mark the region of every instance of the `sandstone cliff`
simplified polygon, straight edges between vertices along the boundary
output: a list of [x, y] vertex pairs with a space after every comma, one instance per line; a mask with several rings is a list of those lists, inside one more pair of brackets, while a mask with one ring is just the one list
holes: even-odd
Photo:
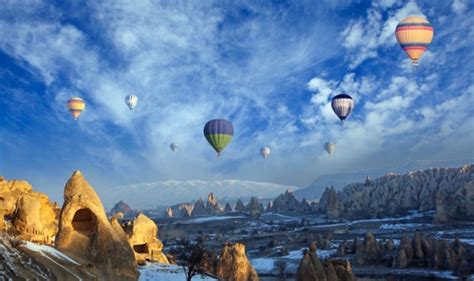
[[19, 198], [23, 195], [32, 192], [32, 186], [28, 182], [21, 180], [12, 180], [10, 181], [6, 180], [2, 177], [0, 177], [0, 213], [3, 213], [4, 217], [11, 218], [16, 208], [16, 203]]
[[267, 212], [284, 213], [311, 213], [311, 205], [304, 199], [300, 203], [296, 198], [292, 191], [291, 192], [288, 188], [285, 193], [280, 195], [274, 200], [273, 200], [272, 204], [267, 207]]

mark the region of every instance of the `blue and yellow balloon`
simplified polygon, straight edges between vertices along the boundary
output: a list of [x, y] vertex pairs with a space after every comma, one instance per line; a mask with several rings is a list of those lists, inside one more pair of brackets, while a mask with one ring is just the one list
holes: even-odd
[[205, 137], [209, 144], [213, 147], [219, 157], [224, 148], [231, 142], [234, 133], [234, 129], [232, 123], [224, 119], [214, 119], [207, 122], [204, 127], [203, 132]]

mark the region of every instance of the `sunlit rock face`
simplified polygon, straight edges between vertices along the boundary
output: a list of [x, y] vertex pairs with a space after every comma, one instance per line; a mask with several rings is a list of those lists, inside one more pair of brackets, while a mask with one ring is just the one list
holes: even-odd
[[163, 245], [161, 241], [157, 238], [158, 232], [158, 227], [152, 220], [143, 214], [140, 213], [136, 218], [125, 226], [126, 231], [129, 237], [128, 241], [133, 249], [136, 259], [139, 264], [143, 264], [147, 261], [158, 262], [158, 263], [169, 264], [169, 261], [162, 251]]
[[223, 248], [217, 265], [216, 271], [216, 275], [224, 280], [235, 281], [258, 281], [259, 279], [257, 274], [255, 270], [249, 261], [246, 255], [245, 250], [245, 245], [238, 243], [226, 243]]
[[57, 206], [49, 201], [48, 196], [42, 193], [36, 192], [32, 192], [23, 195], [18, 199], [12, 221], [12, 224], [18, 233], [18, 236], [23, 240], [31, 241], [46, 244], [52, 244], [53, 238], [56, 234], [58, 229], [58, 221], [56, 209]]
[[460, 168], [436, 168], [423, 171], [412, 172], [402, 175], [398, 175], [391, 173], [374, 180], [348, 185], [336, 194], [336, 199], [334, 199], [334, 192], [327, 189], [320, 201], [319, 210], [328, 214], [354, 218], [372, 216], [396, 215], [404, 213], [408, 210], [416, 209], [420, 211], [435, 210], [437, 194], [439, 191], [446, 201], [445, 211], [448, 218], [455, 217], [468, 218], [474, 216], [474, 170], [473, 165], [466, 165]]
[[15, 211], [16, 205], [17, 200], [23, 195], [32, 192], [32, 187], [27, 181], [21, 180], [12, 180], [10, 181], [6, 180], [2, 177], [0, 177], [0, 214], [6, 217], [11, 217]]
[[62, 208], [59, 223], [59, 230], [55, 240], [56, 248], [74, 258], [82, 264], [90, 267], [98, 279], [115, 280], [137, 280], [138, 274], [133, 251], [128, 242], [125, 234], [122, 228], [118, 227], [115, 221], [115, 228], [108, 220], [103, 205], [94, 190], [79, 171], [75, 171], [67, 183], [64, 192], [64, 204]]

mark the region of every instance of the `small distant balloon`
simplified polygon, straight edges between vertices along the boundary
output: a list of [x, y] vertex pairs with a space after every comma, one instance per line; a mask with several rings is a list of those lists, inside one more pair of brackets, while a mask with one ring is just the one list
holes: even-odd
[[132, 94], [131, 95], [127, 95], [125, 98], [125, 102], [129, 108], [131, 110], [132, 110], [136, 107], [138, 100], [137, 96], [136, 96]]
[[177, 144], [173, 143], [170, 144], [170, 148], [174, 153], [179, 147]]
[[337, 94], [332, 100], [332, 108], [335, 113], [342, 122], [348, 117], [352, 110], [354, 106], [354, 103], [352, 97], [346, 94]]
[[85, 108], [85, 101], [82, 99], [78, 97], [73, 97], [69, 99], [67, 103], [67, 107], [69, 111], [75, 120], [79, 119], [78, 118]]
[[329, 155], [330, 157], [331, 155], [335, 149], [336, 148], [336, 144], [334, 143], [327, 142], [324, 144], [324, 148]]
[[234, 129], [232, 123], [224, 119], [214, 119], [207, 122], [204, 127], [203, 132], [206, 139], [211, 146], [212, 146], [219, 156], [224, 149], [231, 141], [234, 133]]
[[395, 31], [395, 35], [398, 42], [407, 55], [412, 61], [412, 65], [418, 65], [418, 61], [427, 49], [433, 38], [434, 29], [427, 19], [423, 17], [417, 16], [411, 16], [402, 20], [397, 26]]
[[264, 159], [268, 158], [271, 152], [270, 148], [268, 147], [264, 147], [260, 149], [260, 153], [261, 155]]

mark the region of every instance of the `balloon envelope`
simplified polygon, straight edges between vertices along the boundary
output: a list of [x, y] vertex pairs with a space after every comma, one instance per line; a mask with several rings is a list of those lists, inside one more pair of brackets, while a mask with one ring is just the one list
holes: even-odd
[[204, 127], [203, 132], [205, 137], [209, 143], [219, 155], [223, 150], [231, 141], [233, 137], [234, 131], [233, 125], [228, 121], [224, 119], [214, 119], [207, 122]]
[[339, 94], [334, 97], [331, 104], [333, 110], [342, 122], [346, 119], [351, 112], [354, 106], [353, 98], [346, 94]]
[[264, 147], [260, 149], [260, 153], [263, 158], [265, 159], [270, 155], [271, 151], [269, 147]]
[[74, 118], [76, 121], [77, 119], [85, 108], [85, 101], [82, 99], [78, 97], [73, 97], [69, 99], [67, 103], [67, 107], [69, 111]]
[[127, 95], [125, 98], [125, 102], [131, 111], [132, 110], [133, 110], [137, 104], [138, 100], [137, 96], [133, 95]]
[[418, 65], [418, 61], [427, 49], [429, 45], [432, 41], [434, 29], [431, 25], [426, 18], [417, 16], [411, 16], [402, 20], [397, 26], [395, 31], [395, 35], [398, 42], [407, 55], [412, 61], [414, 65]]
[[327, 141], [324, 145], [324, 148], [329, 155], [331, 155], [334, 150], [335, 150], [336, 146], [336, 144], [328, 142]]
[[173, 143], [170, 144], [170, 148], [174, 153], [178, 148], [179, 146], [177, 144]]

